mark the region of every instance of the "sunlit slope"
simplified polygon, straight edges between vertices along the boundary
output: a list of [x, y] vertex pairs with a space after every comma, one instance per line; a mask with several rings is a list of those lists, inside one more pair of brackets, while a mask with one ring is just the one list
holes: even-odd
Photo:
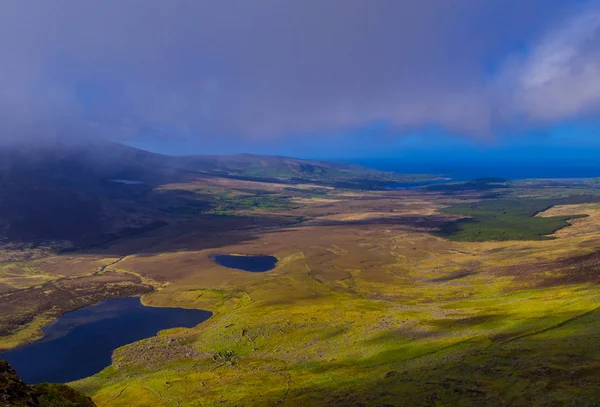
[[[195, 329], [175, 329], [115, 351], [113, 365], [97, 376], [75, 383], [76, 388], [92, 396], [99, 406], [137, 406], [408, 405], [592, 405], [600, 403], [600, 352], [596, 345], [600, 337], [600, 318], [597, 310], [600, 291], [597, 286], [600, 210], [596, 204], [551, 209], [561, 216], [584, 213], [590, 216], [572, 220], [573, 225], [557, 232], [557, 240], [469, 243], [448, 241], [430, 235], [418, 217], [411, 222], [377, 222], [376, 210], [367, 221], [356, 223], [364, 209], [353, 214], [344, 203], [315, 203], [346, 214], [324, 223], [272, 231], [236, 244], [218, 247], [219, 252], [271, 253], [281, 258], [277, 268], [267, 273], [248, 273], [216, 267], [208, 258], [214, 249], [163, 252], [153, 256], [132, 256], [119, 264], [119, 268], [160, 280], [167, 270], [176, 269], [178, 277], [163, 289], [143, 297], [147, 304], [191, 307], [214, 310], [215, 316]], [[431, 205], [423, 203], [423, 217], [430, 214]], [[418, 205], [412, 205], [410, 212], [419, 215]], [[185, 244], [194, 248], [193, 238]]]

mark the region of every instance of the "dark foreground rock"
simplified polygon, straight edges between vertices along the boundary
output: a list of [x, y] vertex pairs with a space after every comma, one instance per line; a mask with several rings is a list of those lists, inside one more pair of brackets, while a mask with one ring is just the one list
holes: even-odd
[[62, 384], [51, 384], [47, 383], [30, 386], [25, 384], [18, 376], [12, 367], [4, 360], [0, 360], [0, 407], [95, 407], [95, 405], [89, 397], [84, 396], [67, 386]]

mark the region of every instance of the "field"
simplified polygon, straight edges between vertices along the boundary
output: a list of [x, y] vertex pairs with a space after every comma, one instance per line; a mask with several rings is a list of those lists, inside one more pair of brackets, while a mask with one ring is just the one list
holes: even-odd
[[[7, 349], [40, 336], [39, 328], [65, 311], [114, 296], [141, 294], [145, 305], [195, 308], [213, 311], [213, 317], [193, 329], [171, 329], [114, 351], [112, 366], [97, 375], [71, 384], [101, 406], [492, 406], [600, 405], [600, 351], [596, 345], [600, 337], [600, 251], [598, 191], [594, 185], [552, 186], [529, 183], [511, 185], [494, 179], [456, 187], [390, 191], [359, 190], [305, 183], [296, 184], [215, 178], [163, 185], [159, 189], [173, 195], [178, 190], [208, 204], [200, 209], [185, 211], [186, 203], [170, 208], [166, 226], [91, 249], [65, 253], [42, 253], [3, 263], [0, 279], [3, 289], [0, 345]], [[280, 259], [277, 268], [266, 273], [251, 273], [219, 267], [209, 257], [216, 253], [272, 254]]]
[[525, 198], [515, 197], [508, 199], [498, 199], [484, 200], [467, 204], [456, 204], [444, 209], [444, 212], [467, 217], [443, 225], [440, 231], [440, 235], [452, 240], [466, 241], [536, 240], [551, 239], [554, 232], [569, 225], [569, 221], [586, 215], [582, 214], [565, 216], [537, 217], [536, 215], [556, 205], [576, 204], [582, 202], [597, 202], [599, 197], [584, 195], [575, 195], [566, 197], [550, 198]]

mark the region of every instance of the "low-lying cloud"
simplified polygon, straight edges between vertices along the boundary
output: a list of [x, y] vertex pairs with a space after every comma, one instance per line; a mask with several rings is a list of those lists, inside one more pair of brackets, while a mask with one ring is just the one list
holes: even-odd
[[399, 129], [438, 125], [465, 135], [487, 137], [507, 127], [546, 125], [600, 113], [600, 8], [594, 3], [574, 4], [573, 0], [454, 0], [376, 0], [253, 0], [181, 0], [29, 1], [8, 0], [0, 3], [0, 140], [36, 138], [98, 136], [121, 139], [146, 134], [183, 137], [268, 138], [302, 134], [351, 131], [378, 121]]

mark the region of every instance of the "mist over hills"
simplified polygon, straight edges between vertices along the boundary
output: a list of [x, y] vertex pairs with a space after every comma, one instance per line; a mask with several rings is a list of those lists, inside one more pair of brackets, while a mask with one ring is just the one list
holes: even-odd
[[211, 205], [199, 195], [183, 191], [158, 191], [157, 187], [167, 184], [182, 184], [218, 178], [294, 184], [298, 182], [354, 188], [381, 188], [390, 183], [406, 180], [406, 176], [374, 170], [354, 164], [313, 161], [286, 157], [243, 154], [227, 156], [167, 156], [116, 143], [97, 141], [74, 144], [62, 143], [31, 145], [11, 145], [0, 149], [1, 164], [0, 173], [0, 235], [4, 244], [42, 242], [50, 242], [67, 248], [94, 245], [163, 225], [169, 221], [169, 208], [192, 205], [198, 212]]
[[375, 170], [358, 164], [309, 160], [287, 157], [249, 154], [172, 156], [154, 153], [113, 142], [93, 141], [93, 142], [74, 144], [43, 144], [36, 146], [13, 145], [1, 148], [2, 164], [0, 172], [3, 180], [17, 180], [21, 177], [42, 177], [46, 179], [74, 180], [90, 177], [114, 179], [135, 179], [150, 184], [172, 181], [180, 181], [190, 174], [256, 178], [275, 178], [279, 180], [303, 180], [324, 181], [345, 175], [349, 179], [367, 178], [378, 179], [394, 179], [396, 175]]

